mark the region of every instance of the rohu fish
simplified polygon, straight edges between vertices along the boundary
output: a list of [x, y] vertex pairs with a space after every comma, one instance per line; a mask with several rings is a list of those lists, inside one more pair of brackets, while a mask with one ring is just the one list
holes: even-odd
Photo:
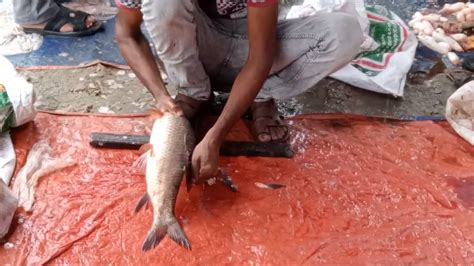
[[191, 185], [191, 154], [195, 144], [194, 135], [190, 122], [184, 117], [168, 113], [162, 114], [155, 110], [150, 114], [155, 120], [153, 126], [149, 144], [142, 146], [141, 150], [143, 154], [137, 162], [145, 170], [147, 187], [147, 191], [144, 196], [140, 199], [134, 212], [138, 212], [147, 202], [151, 203], [153, 210], [153, 223], [143, 244], [142, 251], [149, 251], [158, 245], [167, 234], [174, 241], [185, 248], [191, 250], [191, 245], [185, 233], [179, 224], [175, 216], [175, 205], [178, 192], [183, 176], [186, 175], [188, 190]]

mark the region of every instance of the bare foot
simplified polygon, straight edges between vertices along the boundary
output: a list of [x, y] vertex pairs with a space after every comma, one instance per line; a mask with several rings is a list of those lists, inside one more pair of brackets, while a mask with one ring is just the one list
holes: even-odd
[[272, 100], [264, 102], [254, 102], [251, 108], [253, 119], [253, 133], [256, 138], [261, 142], [283, 142], [288, 140], [289, 136], [289, 131], [288, 127], [281, 119], [278, 112], [275, 102]]
[[182, 94], [178, 94], [175, 99], [175, 103], [180, 107], [183, 112], [185, 117], [190, 120], [193, 119], [200, 110], [205, 101], [201, 101]]

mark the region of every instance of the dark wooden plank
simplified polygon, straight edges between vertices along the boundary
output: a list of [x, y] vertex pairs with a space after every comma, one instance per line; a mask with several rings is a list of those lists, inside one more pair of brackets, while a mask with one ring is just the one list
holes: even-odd
[[289, 145], [285, 143], [268, 143], [254, 142], [232, 141], [227, 141], [223, 143], [219, 154], [226, 156], [237, 156], [260, 157], [274, 157], [293, 158], [294, 154]]
[[[285, 143], [265, 143], [257, 142], [235, 141], [225, 141], [221, 148], [221, 155], [226, 156], [238, 156], [261, 157], [273, 157], [292, 158], [294, 154], [289, 145]], [[149, 143], [149, 136], [141, 135], [130, 135], [93, 132], [90, 136], [90, 145], [99, 148], [124, 149], [139, 149], [144, 144]]]
[[101, 133], [91, 133], [90, 138], [90, 145], [94, 147], [102, 148], [123, 149], [138, 149], [144, 144], [149, 143], [149, 136], [143, 135], [125, 135], [121, 134]]

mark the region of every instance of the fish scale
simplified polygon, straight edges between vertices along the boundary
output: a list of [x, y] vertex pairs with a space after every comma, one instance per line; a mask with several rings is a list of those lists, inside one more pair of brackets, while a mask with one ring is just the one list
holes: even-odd
[[[138, 203], [136, 211], [140, 210], [143, 205], [149, 201], [153, 208], [153, 224], [143, 245], [142, 250], [147, 251], [157, 246], [166, 235], [179, 244], [188, 249], [192, 249], [187, 237], [181, 227], [178, 223], [174, 213], [176, 200], [182, 178], [185, 173], [185, 168], [189, 166], [190, 156], [191, 152], [194, 147], [194, 135], [189, 121], [184, 117], [168, 114], [166, 114], [155, 120], [150, 139], [149, 149], [141, 158], [142, 160], [146, 158], [146, 174], [147, 192]], [[187, 176], [188, 180], [191, 176]]]

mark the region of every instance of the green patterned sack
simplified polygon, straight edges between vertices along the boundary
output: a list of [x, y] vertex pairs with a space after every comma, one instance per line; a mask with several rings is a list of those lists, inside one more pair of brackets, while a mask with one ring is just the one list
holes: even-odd
[[1, 83], [0, 85], [0, 132], [5, 132], [9, 130], [13, 125], [14, 119], [14, 112], [13, 107], [5, 88]]

